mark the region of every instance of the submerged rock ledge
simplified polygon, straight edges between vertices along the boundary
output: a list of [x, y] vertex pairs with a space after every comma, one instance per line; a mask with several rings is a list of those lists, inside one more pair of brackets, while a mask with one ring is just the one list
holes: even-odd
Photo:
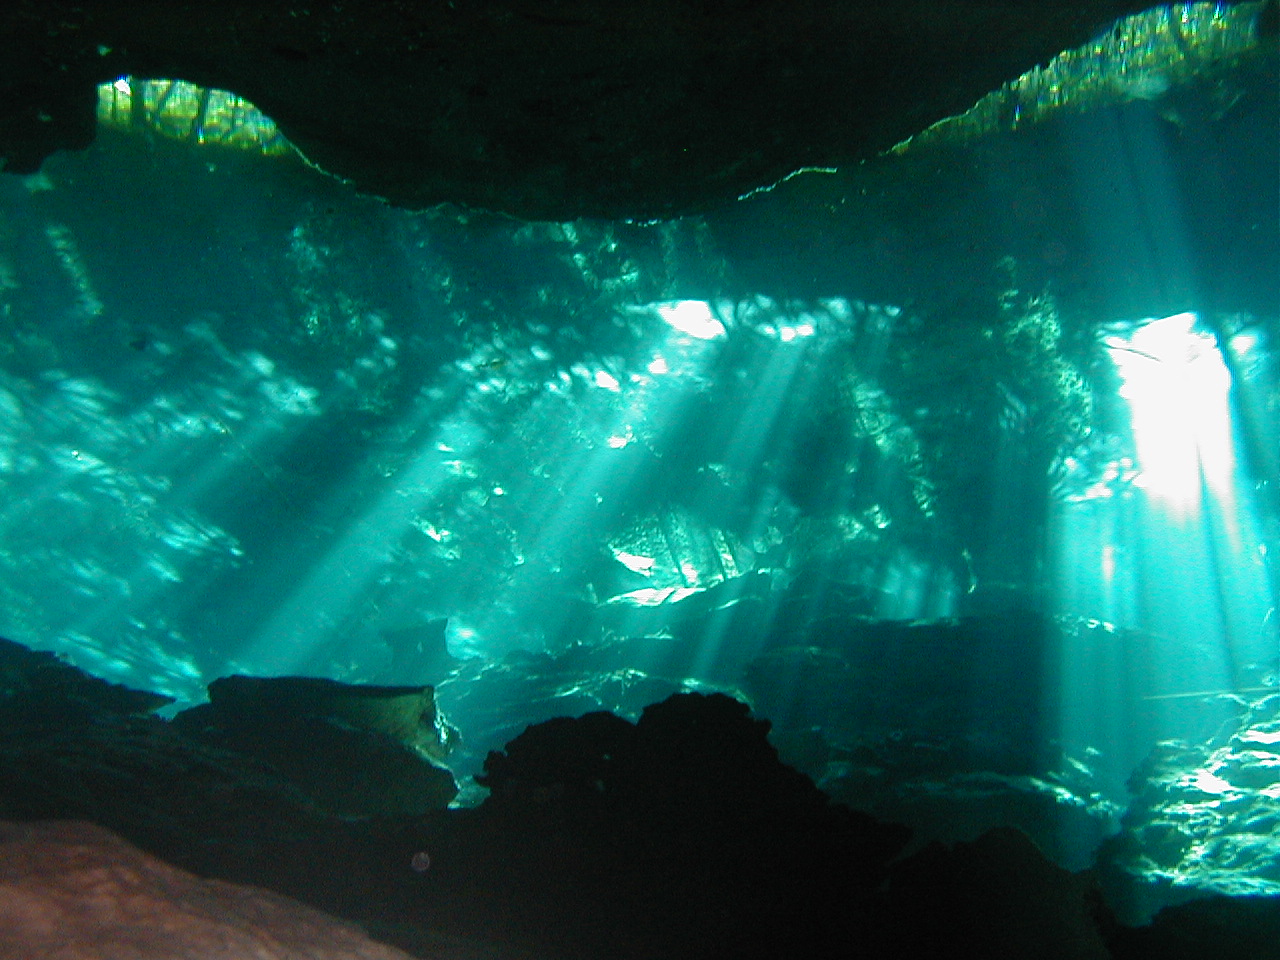
[[[272, 890], [364, 927], [377, 938], [421, 958], [776, 957], [890, 957], [936, 955], [1093, 960], [1214, 956], [1244, 960], [1272, 957], [1280, 916], [1276, 900], [1218, 898], [1164, 911], [1150, 928], [1125, 928], [1104, 907], [1093, 877], [1057, 867], [1017, 830], [994, 829], [973, 842], [933, 843], [905, 856], [910, 831], [831, 802], [807, 778], [782, 764], [767, 739], [768, 725], [727, 695], [678, 694], [646, 709], [636, 724], [602, 712], [532, 726], [485, 763], [489, 798], [475, 809], [431, 810], [413, 815], [336, 815], [267, 761], [199, 742], [153, 712], [159, 698], [135, 695], [7, 641], [0, 648], [0, 817], [13, 822], [0, 828], [0, 917], [23, 938], [0, 947], [0, 957], [46, 955], [42, 919], [68, 914], [67, 960], [94, 960], [98, 943], [129, 942], [138, 960], [179, 957], [179, 942], [155, 943], [142, 918], [148, 909], [181, 918], [196, 939], [217, 935], [274, 944], [272, 958], [324, 957], [306, 938], [327, 937], [336, 958], [398, 956], [271, 894], [244, 891], [173, 871], [100, 829], [104, 827], [186, 872]], [[103, 859], [142, 882], [122, 891], [95, 884], [93, 912], [79, 909], [86, 870]], [[97, 824], [35, 824], [52, 818]]]

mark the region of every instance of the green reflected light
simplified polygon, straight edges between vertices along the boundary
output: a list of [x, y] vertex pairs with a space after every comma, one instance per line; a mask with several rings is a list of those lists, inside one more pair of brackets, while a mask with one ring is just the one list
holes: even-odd
[[[895, 153], [939, 143], [972, 141], [999, 131], [1041, 122], [1066, 113], [1080, 113], [1109, 104], [1130, 101], [1158, 101], [1175, 88], [1207, 76], [1263, 49], [1256, 29], [1262, 2], [1234, 4], [1203, 2], [1162, 6], [1118, 21], [1114, 27], [1088, 44], [1064, 52], [986, 96], [965, 113], [942, 120], [894, 148]], [[1225, 86], [1216, 94], [1222, 99], [1218, 109], [1228, 109], [1236, 92]]]
[[205, 88], [180, 80], [124, 77], [98, 87], [97, 119], [101, 126], [126, 131], [145, 131], [167, 138], [201, 145], [212, 144], [274, 156], [295, 154], [295, 150], [279, 131], [274, 122], [247, 100], [227, 91]]

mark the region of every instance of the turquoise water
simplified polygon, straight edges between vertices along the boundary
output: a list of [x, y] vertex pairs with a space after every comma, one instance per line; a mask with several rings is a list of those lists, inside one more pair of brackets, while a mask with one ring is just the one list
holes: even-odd
[[[463, 743], [451, 762], [469, 803], [482, 757], [536, 720], [606, 708], [628, 716], [678, 690], [729, 691], [773, 721], [775, 744], [833, 795], [946, 836], [1012, 817], [1065, 861], [1082, 866], [1131, 802], [1124, 783], [1163, 741], [1190, 745], [1161, 775], [1193, 791], [1205, 837], [1243, 837], [1232, 851], [1135, 865], [1170, 882], [1236, 893], [1280, 890], [1269, 839], [1221, 811], [1229, 799], [1251, 824], [1278, 802], [1272, 760], [1277, 650], [1275, 549], [1280, 548], [1280, 309], [1274, 58], [1222, 78], [1116, 97], [1104, 106], [959, 145], [936, 144], [847, 171], [809, 173], [720, 210], [667, 223], [526, 223], [470, 210], [393, 210], [292, 161], [105, 129], [90, 150], [52, 157], [36, 177], [0, 175], [0, 635], [63, 655], [95, 674], [196, 704], [217, 676], [302, 674], [360, 683], [431, 684]], [[998, 796], [1034, 797], [1034, 814], [975, 813], [974, 776]], [[950, 817], [912, 802], [930, 784], [943, 784], [968, 812]]]

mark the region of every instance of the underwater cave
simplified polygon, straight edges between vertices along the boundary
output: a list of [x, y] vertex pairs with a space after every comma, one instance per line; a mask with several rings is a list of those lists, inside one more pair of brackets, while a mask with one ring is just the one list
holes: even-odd
[[111, 958], [573, 958], [842, 957], [1279, 958], [1280, 932], [1280, 57], [1277, 3], [990, 5], [968, 16], [944, 0], [889, 6], [804, 1], [784, 15], [756, 2], [599, 4], [457, 4], [233, 5], [213, 19], [188, 4], [149, 17], [112, 4], [26, 4], [0, 20], [11, 61], [0, 69], [0, 653], [0, 957]]

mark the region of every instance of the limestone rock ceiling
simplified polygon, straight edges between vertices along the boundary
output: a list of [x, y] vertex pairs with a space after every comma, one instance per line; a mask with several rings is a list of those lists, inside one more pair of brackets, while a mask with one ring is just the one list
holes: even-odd
[[86, 146], [94, 136], [95, 85], [123, 75], [172, 77], [236, 92], [260, 106], [314, 164], [396, 204], [420, 208], [446, 201], [535, 219], [671, 217], [707, 208], [806, 166], [855, 163], [972, 104], [979, 96], [1098, 31], [1113, 19], [1151, 6], [1148, 0], [794, 0], [445, 0], [288, 3], [281, 0], [134, 0], [18, 0], [0, 20], [0, 161], [6, 171], [32, 172], [53, 150]]

